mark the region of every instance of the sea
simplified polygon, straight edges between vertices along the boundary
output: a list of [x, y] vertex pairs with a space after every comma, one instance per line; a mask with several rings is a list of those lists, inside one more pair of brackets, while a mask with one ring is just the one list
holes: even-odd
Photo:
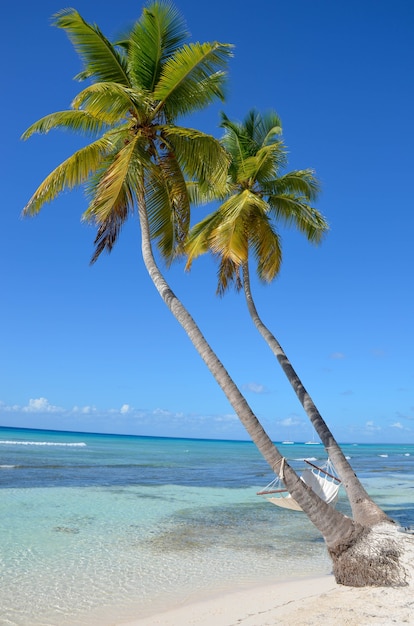
[[[303, 513], [279, 508], [256, 494], [273, 479], [272, 472], [252, 442], [165, 438], [22, 429], [2, 427], [0, 433], [0, 626], [115, 626], [149, 616], [162, 610], [211, 595], [284, 579], [329, 574], [332, 568], [322, 538]], [[414, 444], [343, 444], [342, 449], [371, 497], [404, 528], [414, 529]], [[305, 458], [319, 465], [327, 459], [322, 445], [298, 443], [275, 443], [296, 470], [303, 467]], [[351, 510], [342, 491], [337, 507], [346, 513]]]

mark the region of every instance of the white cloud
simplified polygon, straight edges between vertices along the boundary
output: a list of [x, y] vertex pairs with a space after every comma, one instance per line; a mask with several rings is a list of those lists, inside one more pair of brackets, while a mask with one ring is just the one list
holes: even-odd
[[50, 404], [46, 398], [41, 397], [36, 399], [30, 399], [28, 405], [20, 408], [24, 412], [48, 413], [52, 413], [63, 412], [61, 408]]
[[171, 416], [171, 412], [168, 411], [164, 409], [158, 408], [157, 408], [152, 411], [152, 412], [154, 415], [165, 416]]
[[368, 420], [365, 425], [366, 429], [367, 430], [371, 432], [378, 431], [382, 430], [383, 429], [379, 426], [375, 425], [375, 422], [372, 420]]
[[252, 383], [248, 383], [242, 387], [244, 390], [249, 391], [253, 393], [260, 394], [266, 393], [267, 391], [264, 385], [258, 383], [250, 382]]
[[123, 404], [120, 409], [120, 413], [122, 414], [126, 414], [132, 411], [130, 405], [126, 404]]
[[299, 419], [292, 417], [288, 417], [276, 423], [284, 427], [290, 427], [298, 425], [302, 423]]
[[396, 422], [393, 424], [391, 424], [391, 427], [394, 428], [400, 429], [404, 429], [404, 427], [400, 422]]
[[339, 352], [335, 352], [330, 355], [330, 358], [336, 360], [344, 359], [345, 358], [345, 354], [341, 352], [337, 351]]

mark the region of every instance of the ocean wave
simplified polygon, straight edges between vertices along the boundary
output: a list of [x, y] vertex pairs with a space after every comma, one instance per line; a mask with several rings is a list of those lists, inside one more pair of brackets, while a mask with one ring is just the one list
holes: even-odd
[[4, 440], [0, 440], [0, 445], [15, 445], [38, 446], [47, 446], [70, 447], [86, 447], [87, 444], [83, 442], [67, 443], [52, 442], [42, 441], [24, 441]]

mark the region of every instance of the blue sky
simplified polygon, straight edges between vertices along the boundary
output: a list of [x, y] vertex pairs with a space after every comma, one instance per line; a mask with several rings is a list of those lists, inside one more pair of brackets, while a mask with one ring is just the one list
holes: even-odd
[[[330, 232], [321, 246], [313, 247], [294, 231], [282, 230], [284, 258], [281, 274], [272, 286], [252, 285], [262, 319], [272, 328], [337, 439], [343, 442], [414, 442], [414, 340], [412, 150], [414, 135], [413, 43], [414, 5], [410, 0], [385, 1], [277, 0], [256, 4], [234, 0], [201, 2], [179, 0], [175, 3], [185, 17], [194, 41], [218, 40], [235, 44], [226, 103], [199, 114], [188, 123], [220, 137], [217, 114], [223, 109], [230, 118], [241, 119], [250, 108], [277, 110], [282, 119], [291, 169], [314, 167], [324, 188], [317, 206], [330, 223]], [[81, 86], [72, 80], [81, 63], [63, 32], [50, 26], [50, 17], [66, 4], [40, 0], [34, 5], [26, 0], [3, 8], [3, 84], [5, 89], [1, 104], [3, 124], [2, 204], [3, 233], [1, 245], [0, 425], [148, 435], [245, 439], [247, 434], [184, 333], [160, 299], [145, 272], [140, 255], [138, 222], [129, 222], [112, 254], [89, 266], [95, 232], [79, 221], [86, 204], [81, 191], [65, 194], [33, 219], [20, 219], [21, 210], [45, 175], [79, 146], [77, 137], [58, 132], [21, 142], [20, 134], [33, 122], [47, 113], [67, 108]], [[168, 280], [197, 322], [272, 438], [302, 441], [312, 438], [312, 428], [276, 362], [252, 326], [241, 295], [215, 296], [216, 267], [208, 256], [196, 262], [190, 275], [179, 265], [168, 271]], [[80, 0], [72, 5], [111, 38], [140, 16], [141, 2]]]

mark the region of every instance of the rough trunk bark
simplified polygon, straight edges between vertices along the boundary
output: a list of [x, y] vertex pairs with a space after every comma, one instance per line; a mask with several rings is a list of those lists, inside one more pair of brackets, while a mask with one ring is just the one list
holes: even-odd
[[[224, 393], [255, 444], [274, 472], [279, 472], [283, 458], [264, 430], [236, 385], [217, 356], [212, 350], [193, 319], [165, 281], [155, 261], [152, 250], [149, 227], [145, 207], [145, 199], [143, 195], [138, 201], [138, 208], [142, 237], [142, 255], [148, 272], [161, 297], [185, 331]], [[293, 469], [285, 461], [283, 477], [287, 488], [306, 514], [323, 536], [334, 564], [335, 575], [339, 581], [343, 573], [344, 558], [349, 550], [353, 550], [355, 562], [360, 565], [358, 572], [364, 570], [364, 561], [359, 564], [357, 548], [361, 540], [365, 540], [370, 531], [325, 503], [301, 480]], [[375, 563], [371, 563], [377, 573], [376, 581], [381, 579], [381, 572], [385, 570], [383, 564], [385, 557], [382, 551]], [[393, 585], [401, 568], [398, 560], [392, 560], [393, 570], [397, 572], [393, 578]], [[387, 562], [387, 576], [382, 576], [382, 584], [390, 584], [388, 557]], [[344, 584], [353, 585], [352, 576], [348, 576]], [[364, 580], [365, 574], [359, 575], [359, 580]], [[373, 584], [367, 576], [367, 584]]]
[[324, 446], [329, 457], [332, 461], [348, 496], [351, 506], [354, 520], [366, 526], [371, 526], [386, 521], [392, 522], [369, 496], [357, 477], [327, 425], [323, 419], [309, 394], [305, 388], [278, 341], [262, 321], [257, 311], [251, 292], [248, 262], [245, 262], [242, 267], [243, 273], [243, 285], [245, 297], [249, 313], [256, 327], [276, 357]]

